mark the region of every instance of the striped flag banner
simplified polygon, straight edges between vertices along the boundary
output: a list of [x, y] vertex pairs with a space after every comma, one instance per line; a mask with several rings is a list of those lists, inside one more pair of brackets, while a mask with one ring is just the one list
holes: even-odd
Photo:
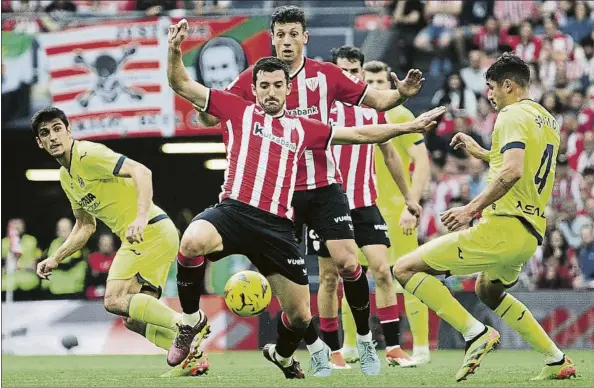
[[70, 119], [74, 138], [81, 139], [98, 139], [143, 136], [174, 136], [173, 91], [168, 86], [166, 74], [167, 58], [167, 28], [171, 19], [164, 17], [114, 22], [76, 27], [53, 33], [42, 34], [40, 40], [49, 77], [49, 89], [53, 105], [65, 111]]

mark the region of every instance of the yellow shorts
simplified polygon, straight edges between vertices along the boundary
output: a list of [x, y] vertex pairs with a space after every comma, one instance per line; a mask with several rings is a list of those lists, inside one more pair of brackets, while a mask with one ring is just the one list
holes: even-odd
[[[388, 249], [388, 264], [391, 266], [395, 265], [399, 258], [412, 251], [418, 247], [418, 242], [416, 229], [413, 234], [409, 236], [405, 235], [402, 229], [399, 225], [401, 213], [404, 211], [405, 205], [399, 206], [381, 207], [380, 210], [383, 217], [388, 228], [388, 234], [391, 246]], [[363, 253], [359, 251], [359, 261], [361, 265], [368, 266], [369, 264], [367, 259]]]
[[176, 257], [179, 246], [179, 236], [176, 227], [169, 218], [159, 220], [157, 223], [147, 225], [144, 231], [144, 242], [131, 244], [124, 240], [113, 261], [108, 276], [108, 280], [119, 280], [137, 277], [140, 282], [158, 289], [164, 287], [168, 274], [170, 266]]
[[467, 275], [484, 271], [490, 279], [502, 282], [504, 286], [510, 287], [517, 282], [522, 265], [530, 259], [537, 247], [537, 240], [526, 228], [519, 219], [512, 217], [493, 216], [488, 218], [482, 218], [478, 224], [468, 229], [444, 235], [425, 244], [419, 248], [423, 260], [432, 268], [439, 271], [448, 271], [453, 275]]

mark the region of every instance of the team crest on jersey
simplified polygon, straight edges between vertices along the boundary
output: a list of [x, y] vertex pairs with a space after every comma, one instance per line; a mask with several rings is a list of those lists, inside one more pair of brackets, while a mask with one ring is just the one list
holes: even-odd
[[313, 91], [318, 88], [318, 85], [319, 81], [317, 77], [313, 77], [311, 78], [307, 78], [305, 81], [307, 87], [312, 91]]
[[84, 180], [80, 177], [80, 175], [77, 176], [78, 183], [81, 188], [84, 188], [85, 186]]

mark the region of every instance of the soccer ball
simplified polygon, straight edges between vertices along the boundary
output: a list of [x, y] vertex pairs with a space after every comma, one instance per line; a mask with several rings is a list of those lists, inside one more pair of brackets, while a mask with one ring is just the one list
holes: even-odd
[[224, 298], [227, 306], [232, 312], [241, 317], [250, 317], [259, 315], [269, 306], [272, 296], [270, 285], [266, 278], [257, 272], [247, 270], [236, 273], [227, 281], [224, 291]]

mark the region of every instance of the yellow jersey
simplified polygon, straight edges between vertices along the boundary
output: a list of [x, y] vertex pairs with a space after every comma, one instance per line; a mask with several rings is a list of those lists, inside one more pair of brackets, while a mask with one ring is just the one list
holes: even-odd
[[514, 148], [520, 148], [525, 150], [523, 172], [522, 176], [503, 197], [487, 208], [483, 213], [486, 218], [490, 215], [513, 216], [520, 218], [527, 227], [537, 238], [541, 243], [546, 227], [545, 208], [551, 196], [555, 176], [556, 162], [560, 140], [560, 127], [554, 117], [543, 107], [534, 101], [527, 98], [504, 108], [499, 112], [492, 136], [492, 147], [490, 153], [490, 169], [488, 175], [488, 183], [492, 182], [498, 175], [503, 165], [503, 155], [505, 151]]
[[[104, 145], [87, 141], [74, 141], [72, 147], [70, 168], [61, 167], [60, 172], [60, 183], [74, 210], [82, 209], [105, 223], [115, 234], [124, 240], [127, 227], [135, 219], [137, 210], [137, 195], [135, 185], [132, 179], [117, 176], [126, 157], [113, 151]], [[150, 220], [157, 216], [165, 214], [165, 212], [153, 203], [150, 208], [148, 218]]]
[[[390, 172], [385, 164], [383, 155], [380, 150], [376, 150], [375, 155], [375, 165], [378, 194], [377, 203], [382, 208], [400, 205], [404, 206], [405, 202], [404, 197], [394, 181]], [[422, 134], [415, 133], [398, 136], [390, 140], [401, 157], [406, 180], [410, 188], [411, 182], [410, 168], [412, 161], [407, 149], [412, 146], [423, 142], [424, 138]], [[386, 122], [393, 124], [399, 124], [409, 122], [415, 119], [414, 114], [404, 106], [400, 105], [386, 112]]]

